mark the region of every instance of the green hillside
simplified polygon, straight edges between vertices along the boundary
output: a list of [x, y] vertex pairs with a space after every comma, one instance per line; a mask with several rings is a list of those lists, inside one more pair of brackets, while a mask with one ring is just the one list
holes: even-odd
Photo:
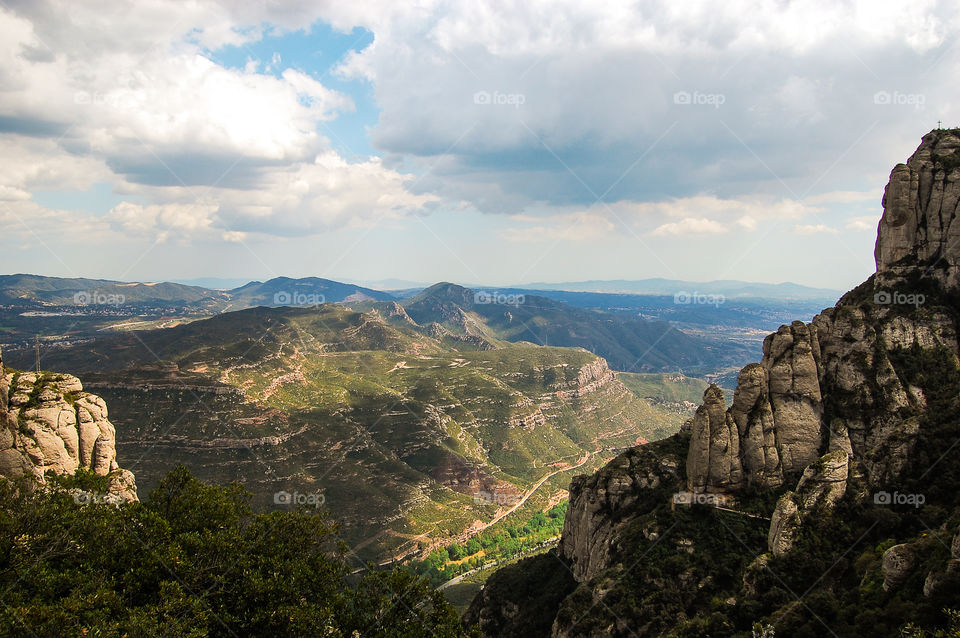
[[540, 486], [526, 504], [541, 508], [550, 496], [562, 495], [572, 471], [591, 471], [625, 447], [671, 434], [680, 425], [632, 395], [597, 356], [584, 350], [495, 341], [477, 343], [430, 325], [416, 325], [395, 304], [363, 314], [331, 303], [315, 308], [257, 308], [231, 313], [169, 329], [101, 337], [92, 342], [51, 352], [44, 358], [44, 368], [72, 371], [107, 401], [117, 432], [118, 454], [146, 494], [175, 464], [183, 462], [197, 477], [220, 484], [236, 479], [252, 491], [255, 505], [273, 508], [275, 493], [323, 494], [325, 506], [342, 525], [342, 535], [365, 557], [382, 558], [404, 554], [459, 535], [468, 526], [486, 523], [518, 502], [533, 486]]

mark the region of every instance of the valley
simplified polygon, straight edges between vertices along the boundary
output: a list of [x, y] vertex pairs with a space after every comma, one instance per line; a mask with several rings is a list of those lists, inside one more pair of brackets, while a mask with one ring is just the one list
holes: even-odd
[[[146, 494], [177, 464], [185, 464], [198, 478], [220, 484], [236, 480], [252, 492], [256, 507], [272, 508], [276, 492], [319, 494], [360, 559], [382, 561], [428, 552], [433, 546], [477, 532], [515, 512], [535, 512], [564, 491], [572, 470], [589, 472], [628, 446], [666, 436], [678, 428], [685, 412], [677, 406], [661, 410], [631, 393], [601, 359], [585, 350], [505, 342], [488, 335], [480, 341], [433, 324], [416, 324], [396, 303], [359, 313], [341, 305], [326, 304], [313, 308], [252, 308], [161, 330], [126, 332], [47, 352], [44, 368], [74, 371], [111, 406], [111, 418], [117, 426], [117, 449]], [[30, 365], [28, 350], [20, 363]]]

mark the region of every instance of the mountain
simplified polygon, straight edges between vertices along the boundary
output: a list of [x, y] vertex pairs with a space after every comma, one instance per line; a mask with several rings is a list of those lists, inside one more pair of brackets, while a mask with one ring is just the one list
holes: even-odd
[[960, 592], [960, 445], [960, 374], [958, 332], [960, 322], [960, 129], [929, 132], [907, 162], [894, 167], [884, 194], [875, 252], [876, 273], [810, 322], [785, 325], [765, 339], [762, 361], [743, 367], [729, 408], [719, 387], [709, 386], [693, 419], [676, 436], [624, 452], [597, 473], [574, 477], [560, 545], [554, 552], [497, 572], [474, 601], [467, 616], [489, 636], [655, 636], [664, 635], [891, 636], [956, 635]]
[[82, 306], [87, 307], [162, 304], [174, 306], [201, 307], [212, 313], [258, 306], [314, 305], [318, 303], [371, 300], [393, 300], [390, 294], [354, 285], [313, 277], [297, 279], [278, 277], [265, 282], [253, 281], [230, 290], [214, 289], [168, 282], [154, 283], [132, 282], [77, 278], [64, 278], [19, 274], [0, 276], [0, 303], [35, 304], [45, 306]]
[[222, 293], [199, 287], [167, 282], [155, 283], [122, 282], [110, 280], [48, 277], [24, 274], [0, 275], [0, 303], [35, 303], [39, 305], [73, 306], [139, 304], [152, 304], [159, 303], [189, 306], [203, 306], [213, 309], [227, 300]]
[[585, 348], [605, 358], [614, 369], [635, 372], [674, 371], [680, 367], [691, 373], [713, 372], [726, 366], [740, 364], [749, 359], [749, 349], [735, 344], [725, 348], [706, 340], [686, 334], [664, 322], [652, 322], [631, 315], [607, 313], [579, 308], [541, 296], [469, 289], [450, 283], [439, 283], [404, 301], [402, 305], [409, 316], [420, 325], [435, 323], [456, 334], [480, 340], [500, 339], [515, 342], [524, 341], [542, 345]]
[[345, 302], [371, 300], [394, 300], [393, 296], [387, 293], [355, 285], [314, 277], [295, 279], [284, 277], [277, 277], [264, 282], [252, 282], [229, 291], [232, 309], [260, 306], [306, 306], [329, 302]]
[[[176, 465], [183, 462], [199, 479], [222, 484], [236, 479], [253, 492], [256, 507], [276, 507], [277, 494], [299, 494], [320, 500], [342, 526], [341, 534], [362, 557], [377, 560], [416, 553], [485, 525], [515, 506], [537, 509], [564, 495], [565, 474], [576, 467], [595, 468], [627, 446], [668, 435], [677, 428], [618, 381], [603, 359], [584, 350], [490, 340], [477, 341], [431, 324], [419, 326], [393, 301], [363, 313], [340, 305], [245, 309], [171, 328], [98, 337], [88, 343], [50, 351], [44, 358], [45, 368], [76, 373], [112, 406], [111, 418], [117, 427], [117, 452], [136, 474], [141, 491], [148, 492]], [[29, 356], [12, 361], [26, 368]]]
[[176, 283], [216, 290], [228, 290], [243, 286], [253, 280], [249, 278], [230, 278], [208, 277], [202, 277], [190, 279], [178, 279], [170, 280]]
[[733, 280], [720, 280], [705, 282], [696, 282], [656, 278], [636, 280], [594, 280], [575, 282], [547, 283], [534, 283], [515, 287], [536, 290], [551, 290], [575, 292], [588, 292], [671, 296], [682, 293], [720, 294], [730, 298], [743, 297], [789, 300], [812, 300], [835, 299], [841, 291], [830, 289], [810, 287], [788, 282], [776, 284]]

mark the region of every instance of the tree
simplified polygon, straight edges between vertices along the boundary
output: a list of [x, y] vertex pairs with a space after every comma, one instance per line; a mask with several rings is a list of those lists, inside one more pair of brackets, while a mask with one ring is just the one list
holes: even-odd
[[335, 527], [323, 514], [311, 509], [255, 514], [250, 507], [250, 495], [238, 486], [216, 487], [203, 484], [181, 467], [171, 472], [145, 502], [113, 505], [79, 505], [67, 489], [80, 487], [93, 479], [83, 476], [52, 480], [50, 489], [25, 490], [0, 479], [0, 591], [6, 591], [0, 613], [0, 635], [183, 636], [334, 636], [369, 635], [414, 637], [466, 635], [454, 611], [426, 580], [399, 567], [389, 572], [373, 572], [351, 585], [343, 546], [337, 539]]

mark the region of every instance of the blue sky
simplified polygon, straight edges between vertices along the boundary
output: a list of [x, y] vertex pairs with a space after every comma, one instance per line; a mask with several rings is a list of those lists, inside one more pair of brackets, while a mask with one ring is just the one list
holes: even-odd
[[0, 9], [0, 189], [0, 271], [139, 280], [215, 277], [263, 279], [276, 275], [504, 284], [595, 279], [741, 279], [847, 289], [868, 277], [883, 188], [894, 163], [903, 162], [938, 119], [957, 124], [958, 8], [947, 2], [887, 2], [685, 3], [682, 12], [669, 2], [591, 4], [566, 0], [508, 8], [500, 3], [425, 1], [414, 7], [374, 2], [317, 6], [311, 2], [233, 4], [215, 1], [84, 8], [48, 0], [11, 3]]

